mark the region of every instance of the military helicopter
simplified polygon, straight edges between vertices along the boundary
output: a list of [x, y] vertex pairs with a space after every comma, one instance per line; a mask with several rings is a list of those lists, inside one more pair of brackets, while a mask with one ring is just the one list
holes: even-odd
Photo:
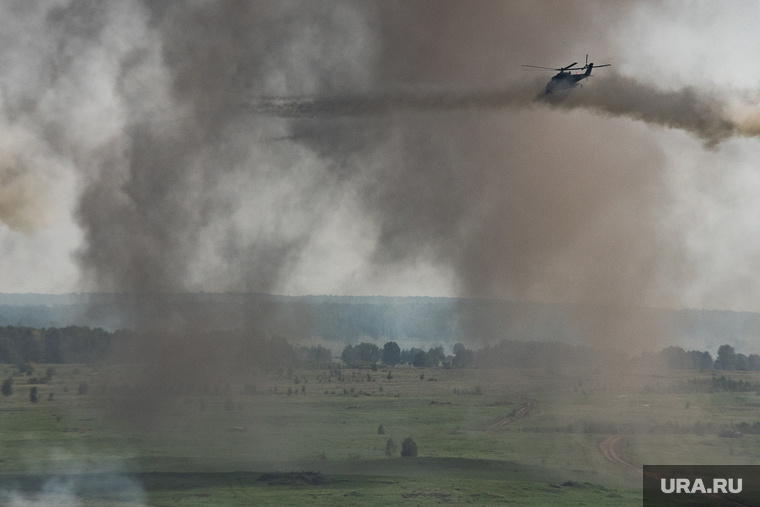
[[[593, 68], [607, 67], [612, 64], [596, 65], [588, 62], [588, 53], [586, 56], [586, 64], [582, 67], [573, 67], [579, 62], [574, 62], [566, 67], [556, 68], [543, 67], [531, 65], [522, 65], [525, 67], [559, 71], [559, 73], [552, 77], [546, 86], [546, 94], [561, 90], [569, 89], [577, 87], [582, 80], [590, 77]], [[573, 73], [570, 71], [579, 70], [583, 72]]]

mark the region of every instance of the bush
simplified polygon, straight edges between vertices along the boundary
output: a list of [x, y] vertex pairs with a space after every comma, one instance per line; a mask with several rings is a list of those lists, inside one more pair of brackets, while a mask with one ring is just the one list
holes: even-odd
[[387, 440], [385, 452], [388, 457], [392, 457], [396, 452], [396, 445], [394, 441], [390, 438]]
[[38, 401], [37, 387], [35, 386], [31, 388], [30, 393], [30, 402], [35, 403], [39, 402]]
[[377, 432], [379, 435], [383, 435], [385, 433], [383, 424], [380, 424], [378, 427]]
[[418, 453], [417, 445], [411, 437], [407, 437], [402, 443], [401, 452], [401, 457], [417, 457]]
[[2, 384], [1, 391], [4, 396], [11, 396], [13, 392], [13, 380], [12, 376], [4, 380]]

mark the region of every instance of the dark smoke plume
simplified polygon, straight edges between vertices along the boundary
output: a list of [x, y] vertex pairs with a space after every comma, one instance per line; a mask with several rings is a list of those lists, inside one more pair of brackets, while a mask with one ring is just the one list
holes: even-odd
[[506, 91], [459, 93], [404, 93], [384, 94], [370, 96], [302, 97], [270, 97], [257, 99], [247, 106], [254, 112], [285, 118], [325, 118], [345, 116], [357, 116], [391, 114], [399, 112], [442, 112], [466, 109], [494, 109], [525, 106], [531, 102], [536, 84], [532, 83]]
[[543, 95], [538, 99], [559, 109], [582, 108], [608, 115], [626, 117], [665, 127], [684, 130], [702, 139], [708, 147], [713, 147], [722, 141], [732, 136], [757, 134], [747, 126], [742, 126], [735, 120], [731, 118], [728, 103], [716, 94], [694, 88], [666, 91], [629, 77], [625, 77], [611, 71], [600, 77], [596, 77], [592, 84], [574, 92]]
[[687, 131], [703, 140], [709, 148], [733, 136], [757, 136], [760, 128], [752, 118], [737, 119], [738, 110], [732, 112], [727, 101], [717, 94], [694, 88], [666, 91], [610, 71], [607, 75], [595, 81], [584, 89], [571, 89], [548, 93], [534, 93], [540, 87], [538, 82], [529, 82], [496, 91], [460, 93], [401, 93], [359, 96], [311, 97], [262, 97], [240, 107], [254, 112], [284, 118], [329, 118], [345, 116], [385, 115], [403, 112], [443, 112], [469, 109], [473, 110], [515, 108], [527, 108], [537, 104], [545, 104], [557, 109], [585, 109], [602, 114], [633, 119], [656, 125]]
[[[602, 2], [282, 1], [137, 2], [72, 0], [46, 3], [12, 2], [2, 8], [9, 27], [4, 54], [11, 70], [4, 82], [5, 125], [31, 132], [49, 158], [76, 171], [81, 181], [75, 216], [85, 236], [78, 256], [85, 290], [123, 293], [135, 299], [124, 324], [147, 331], [140, 350], [123, 352], [145, 365], [144, 389], [197, 372], [224, 369], [226, 360], [212, 358], [200, 336], [209, 323], [201, 311], [190, 311], [170, 295], [192, 291], [276, 292], [294, 282], [299, 268], [336, 269], [338, 224], [355, 224], [350, 246], [363, 261], [342, 277], [363, 283], [384, 279], [416, 266], [432, 266], [451, 275], [452, 291], [461, 296], [600, 303], [628, 307], [651, 304], [675, 304], [690, 268], [680, 228], [667, 217], [670, 198], [664, 155], [652, 133], [629, 122], [611, 123], [588, 110], [689, 130], [711, 145], [738, 131], [714, 97], [701, 91], [663, 92], [612, 73], [561, 99], [536, 98], [544, 83], [514, 77], [521, 62], [555, 60], [559, 51], [580, 54], [589, 47], [605, 47], [617, 21], [624, 20], [631, 4]], [[657, 330], [620, 312], [603, 314], [589, 340], [617, 345], [656, 339]], [[241, 317], [252, 334], [266, 328], [266, 317], [241, 307]], [[146, 394], [150, 408], [131, 410], [143, 414], [161, 405]], [[16, 168], [34, 158], [12, 157]]]

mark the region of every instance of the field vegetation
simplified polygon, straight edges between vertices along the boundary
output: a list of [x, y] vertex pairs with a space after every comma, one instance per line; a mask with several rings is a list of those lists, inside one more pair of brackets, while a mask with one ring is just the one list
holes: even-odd
[[[0, 376], [11, 384], [0, 400], [0, 500], [45, 501], [46, 495], [75, 497], [84, 505], [130, 504], [161, 505], [432, 505], [437, 504], [518, 505], [640, 505], [640, 464], [755, 464], [760, 458], [760, 395], [760, 372], [643, 369], [550, 367], [518, 368], [423, 368], [411, 366], [348, 368], [334, 363], [326, 367], [275, 371], [264, 374], [220, 377], [217, 382], [205, 378], [205, 386], [154, 386], [156, 397], [137, 388], [139, 369], [130, 364], [32, 364], [22, 373], [16, 365], [0, 365]], [[402, 455], [411, 439], [417, 454]], [[29, 395], [36, 388], [36, 403]]]

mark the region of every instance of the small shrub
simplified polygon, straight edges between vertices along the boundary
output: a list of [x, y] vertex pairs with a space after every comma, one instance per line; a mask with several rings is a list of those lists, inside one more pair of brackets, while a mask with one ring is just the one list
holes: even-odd
[[385, 452], [388, 457], [392, 457], [396, 452], [396, 445], [392, 438], [390, 438], [387, 440]]
[[378, 426], [377, 432], [380, 436], [381, 435], [385, 434], [383, 423]]
[[411, 437], [406, 437], [402, 443], [401, 452], [401, 457], [416, 457], [418, 454], [418, 450], [417, 445]]
[[13, 380], [12, 376], [4, 380], [2, 384], [1, 391], [4, 396], [11, 396], [13, 392]]
[[31, 388], [30, 393], [30, 402], [35, 403], [39, 402], [38, 401], [37, 387], [35, 386]]

